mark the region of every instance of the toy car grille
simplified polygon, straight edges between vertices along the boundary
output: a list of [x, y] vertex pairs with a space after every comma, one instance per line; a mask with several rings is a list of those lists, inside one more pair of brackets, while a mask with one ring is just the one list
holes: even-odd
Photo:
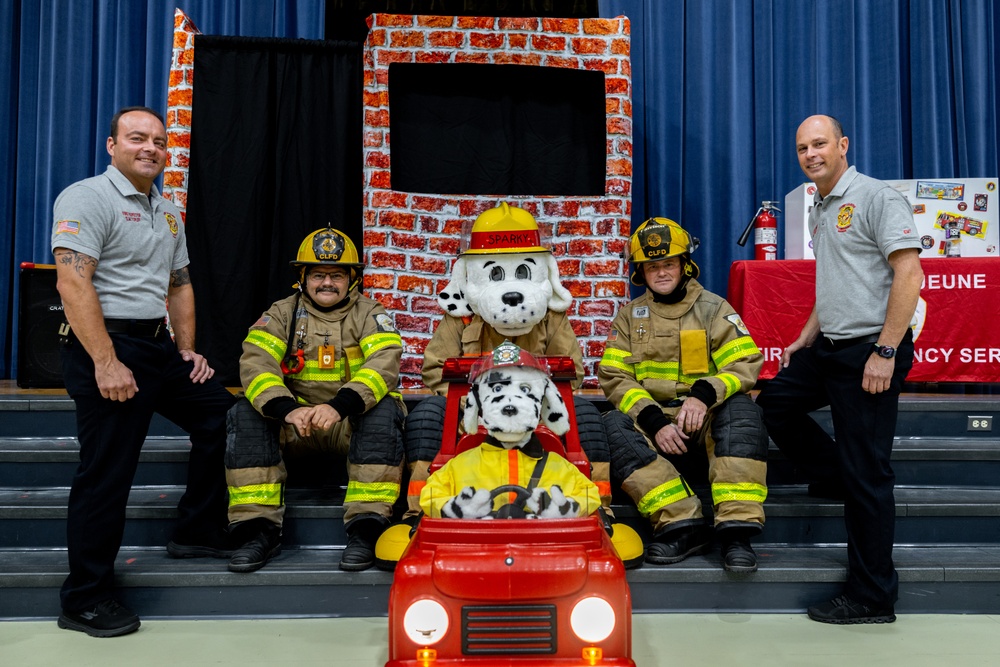
[[540, 654], [554, 654], [557, 650], [557, 611], [555, 605], [529, 605], [483, 606], [466, 606], [462, 608], [462, 625], [463, 655]]

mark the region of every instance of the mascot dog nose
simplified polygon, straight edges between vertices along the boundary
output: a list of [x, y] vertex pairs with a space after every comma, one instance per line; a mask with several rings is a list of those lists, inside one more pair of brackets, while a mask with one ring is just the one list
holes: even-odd
[[517, 415], [518, 411], [517, 407], [510, 405], [505, 405], [501, 410], [502, 414], [507, 417], [511, 417]]
[[519, 305], [524, 301], [524, 297], [522, 293], [518, 292], [508, 292], [502, 295], [502, 299], [503, 303], [511, 307]]

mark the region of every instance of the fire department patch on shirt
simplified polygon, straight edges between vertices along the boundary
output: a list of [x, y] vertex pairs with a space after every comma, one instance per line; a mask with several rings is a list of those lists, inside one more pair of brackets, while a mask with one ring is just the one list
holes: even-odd
[[379, 332], [396, 332], [391, 318], [389, 315], [382, 313], [373, 316]]
[[733, 324], [736, 329], [743, 335], [749, 335], [749, 332], [741, 318], [739, 314], [735, 314], [735, 313], [724, 317], [726, 320]]
[[632, 318], [649, 318], [649, 306], [634, 306]]
[[175, 216], [170, 213], [164, 213], [164, 217], [172, 234], [172, 236], [176, 238], [179, 230], [177, 221]]
[[267, 325], [270, 321], [271, 317], [266, 315], [262, 315], [250, 328], [257, 327], [263, 327]]

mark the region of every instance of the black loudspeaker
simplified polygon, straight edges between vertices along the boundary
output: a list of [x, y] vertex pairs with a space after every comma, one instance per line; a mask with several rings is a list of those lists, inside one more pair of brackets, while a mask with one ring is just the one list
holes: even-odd
[[21, 265], [19, 300], [18, 357], [17, 386], [24, 388], [60, 388], [64, 386], [61, 368], [59, 329], [64, 320], [63, 307], [56, 286], [56, 272], [54, 267], [25, 263]]

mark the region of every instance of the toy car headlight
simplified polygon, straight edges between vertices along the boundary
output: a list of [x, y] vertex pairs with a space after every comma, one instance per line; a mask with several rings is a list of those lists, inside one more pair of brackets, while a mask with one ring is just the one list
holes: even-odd
[[607, 601], [598, 597], [590, 597], [582, 600], [576, 604], [571, 613], [570, 621], [573, 632], [583, 641], [593, 643], [603, 641], [613, 633], [616, 623], [615, 612]]
[[449, 620], [447, 611], [439, 602], [428, 599], [423, 599], [415, 602], [408, 607], [403, 618], [403, 629], [411, 641], [420, 646], [427, 646], [435, 644], [445, 636], [449, 627]]

